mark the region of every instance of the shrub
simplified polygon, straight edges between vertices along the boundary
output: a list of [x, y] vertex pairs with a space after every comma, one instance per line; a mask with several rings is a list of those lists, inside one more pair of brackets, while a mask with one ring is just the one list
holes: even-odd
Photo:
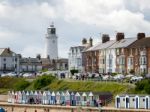
[[51, 82], [52, 84], [52, 81], [56, 78], [54, 76], [48, 75], [44, 75], [38, 78], [33, 82], [34, 84], [33, 83], [33, 88], [36, 90], [38, 90], [50, 84]]
[[70, 70], [71, 74], [74, 75], [74, 73], [78, 73], [78, 70], [77, 69], [74, 69]]
[[14, 89], [16, 90], [20, 90], [21, 91], [26, 89], [30, 84], [31, 83], [25, 80], [26, 79], [22, 79], [20, 80], [15, 84], [14, 85]]

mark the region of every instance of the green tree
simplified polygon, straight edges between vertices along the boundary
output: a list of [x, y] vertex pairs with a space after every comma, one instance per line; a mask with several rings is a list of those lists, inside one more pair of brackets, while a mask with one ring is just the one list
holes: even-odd
[[44, 75], [40, 77], [35, 80], [33, 85], [34, 89], [38, 90], [52, 83], [53, 80], [55, 80], [55, 77], [50, 75]]

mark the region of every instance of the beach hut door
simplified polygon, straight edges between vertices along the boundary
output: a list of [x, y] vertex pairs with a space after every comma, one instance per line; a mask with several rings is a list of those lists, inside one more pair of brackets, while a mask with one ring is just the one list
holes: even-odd
[[117, 108], [119, 108], [120, 100], [120, 98], [117, 98]]
[[136, 109], [138, 109], [138, 98], [136, 98]]
[[126, 98], [126, 108], [129, 108], [129, 98]]
[[146, 98], [146, 109], [148, 109], [148, 98]]

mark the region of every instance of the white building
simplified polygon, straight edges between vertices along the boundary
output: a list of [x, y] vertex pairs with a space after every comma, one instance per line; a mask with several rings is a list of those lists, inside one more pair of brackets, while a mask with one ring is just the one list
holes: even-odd
[[69, 69], [69, 71], [73, 69], [79, 70], [79, 72], [83, 71], [83, 62], [82, 64], [83, 60], [83, 57], [82, 52], [88, 48], [92, 46], [92, 40], [93, 42], [92, 38], [89, 39], [89, 43], [86, 42], [88, 41], [84, 38], [82, 41], [82, 45], [78, 46], [70, 47], [68, 61], [69, 65], [68, 63]]
[[0, 48], [0, 72], [13, 72], [11, 71], [16, 72], [19, 70], [19, 55], [13, 52], [8, 48]]
[[57, 42], [58, 44], [57, 39], [58, 38], [56, 34], [56, 29], [52, 23], [50, 26], [50, 27], [47, 28], [47, 33], [45, 39], [45, 44], [46, 42], [45, 47], [45, 58], [49, 57], [51, 59], [57, 59], [58, 57], [58, 46]]

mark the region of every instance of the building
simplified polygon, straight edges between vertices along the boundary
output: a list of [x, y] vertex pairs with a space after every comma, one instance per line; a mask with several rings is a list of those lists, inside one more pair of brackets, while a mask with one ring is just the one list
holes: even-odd
[[35, 72], [43, 70], [42, 69], [42, 64], [41, 60], [40, 60], [37, 58], [32, 58], [28, 57], [30, 58], [21, 58], [19, 64], [20, 62], [20, 66], [19, 69], [20, 67], [20, 72]]
[[89, 39], [89, 43], [87, 43], [87, 39], [84, 38], [82, 41], [82, 45], [78, 46], [76, 46], [70, 47], [68, 60], [69, 62], [68, 66], [69, 64], [69, 71], [73, 69], [79, 70], [79, 72], [83, 71], [83, 67], [84, 63], [83, 65], [84, 60], [83, 62], [84, 57], [83, 59], [83, 53], [82, 52], [88, 48], [92, 46], [92, 40], [93, 42], [92, 38]]
[[117, 33], [116, 37], [116, 41], [113, 45], [109, 47], [109, 50], [114, 54], [115, 54], [112, 58], [111, 56], [112, 61], [116, 63], [112, 63], [116, 66], [112, 66], [114, 71], [111, 72], [121, 73], [123, 74], [127, 73], [127, 57], [128, 53], [127, 51], [127, 47], [132, 44], [132, 43], [136, 41], [136, 38], [125, 38], [124, 33]]
[[10, 50], [10, 48], [0, 48], [0, 72], [17, 72], [19, 69], [19, 59], [20, 55], [17, 54]]
[[58, 38], [56, 34], [56, 29], [52, 23], [50, 26], [50, 27], [47, 28], [47, 33], [45, 39], [45, 44], [46, 42], [45, 47], [45, 58], [49, 57], [51, 59], [58, 59], [58, 44], [57, 40]]
[[150, 37], [146, 37], [145, 34], [146, 33], [138, 33], [137, 36], [137, 41], [136, 41], [129, 46], [128, 47], [128, 66], [131, 66], [131, 68], [128, 68], [128, 72], [132, 69], [135, 73], [136, 74], [142, 74], [140, 75], [149, 74], [150, 72], [150, 59], [149, 61], [150, 57]]

